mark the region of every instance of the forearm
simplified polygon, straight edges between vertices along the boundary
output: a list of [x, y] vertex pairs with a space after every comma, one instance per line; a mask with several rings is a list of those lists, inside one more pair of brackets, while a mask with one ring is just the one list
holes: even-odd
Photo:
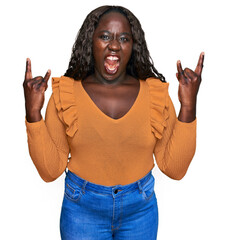
[[50, 136], [47, 128], [42, 118], [39, 122], [32, 123], [26, 122], [28, 139], [29, 152], [34, 164], [36, 167], [41, 177], [44, 181], [49, 182], [54, 180], [61, 175], [66, 167], [68, 155], [68, 151], [63, 151], [58, 148], [57, 147]]
[[178, 180], [182, 179], [186, 173], [194, 155], [196, 146], [196, 119], [190, 123], [181, 122], [177, 120], [167, 145], [163, 148], [155, 152], [156, 160], [161, 171], [171, 178]]
[[161, 171], [171, 178], [174, 179], [179, 180], [184, 177], [193, 157], [195, 152], [196, 142], [196, 121], [194, 109], [183, 108], [183, 105], [177, 120], [174, 107], [170, 98], [169, 105], [169, 117], [166, 123], [166, 127], [164, 130], [162, 138], [158, 140], [154, 151], [157, 164]]

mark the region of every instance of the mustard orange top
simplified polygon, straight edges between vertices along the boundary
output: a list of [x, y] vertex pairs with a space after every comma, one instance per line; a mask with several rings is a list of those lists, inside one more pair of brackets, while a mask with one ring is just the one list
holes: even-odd
[[[154, 78], [150, 78], [145, 81], [140, 79], [140, 89], [137, 97], [131, 109], [122, 117], [118, 119], [113, 119], [102, 112], [95, 104], [84, 89], [81, 82], [64, 76], [52, 79], [53, 94], [50, 99], [47, 107], [45, 121], [43, 119], [38, 122], [30, 123], [26, 121], [28, 140], [30, 155], [40, 175], [44, 181], [52, 181], [59, 177], [67, 167], [71, 171], [80, 177], [94, 183], [109, 186], [120, 184], [124, 185], [132, 183], [145, 176], [154, 166], [153, 154], [154, 154], [157, 164], [161, 171], [173, 179], [180, 179], [184, 176], [193, 157], [195, 151], [196, 137], [196, 120], [190, 123], [181, 122], [177, 119], [173, 105], [168, 93], [168, 83], [163, 83], [159, 80]], [[68, 160], [69, 152], [71, 157]]]

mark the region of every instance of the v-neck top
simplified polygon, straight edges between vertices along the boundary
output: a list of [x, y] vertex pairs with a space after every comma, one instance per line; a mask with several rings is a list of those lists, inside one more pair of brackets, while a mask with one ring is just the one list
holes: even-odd
[[111, 121], [115, 122], [119, 122], [120, 121], [126, 117], [128, 117], [128, 114], [131, 114], [131, 111], [134, 111], [134, 108], [136, 108], [138, 104], [138, 99], [141, 98], [142, 91], [141, 82], [143, 80], [139, 80], [139, 89], [138, 93], [134, 102], [128, 111], [121, 117], [117, 119], [114, 119], [103, 112], [94, 102], [84, 88], [82, 84], [81, 80], [79, 80], [77, 85], [79, 85], [76, 87], [80, 88], [80, 93], [84, 96], [81, 96], [81, 99], [85, 99], [83, 100], [87, 103], [84, 104], [87, 104], [92, 107], [90, 108], [99, 114], [103, 115], [105, 117]]
[[42, 118], [39, 122], [31, 123], [26, 122], [29, 148], [31, 157], [40, 175], [44, 181], [52, 181], [61, 175], [66, 168], [80, 177], [92, 183], [109, 186], [130, 184], [145, 176], [155, 166], [154, 155], [157, 164], [161, 171], [173, 179], [180, 179], [184, 176], [193, 157], [195, 151], [196, 135], [196, 120], [190, 123], [181, 122], [177, 119], [174, 107], [168, 93], [168, 83], [164, 83], [155, 78], [149, 78], [145, 80], [140, 80], [140, 86], [138, 94], [133, 104], [126, 114], [117, 119], [113, 119], [100, 110], [90, 97], [83, 87], [81, 80], [76, 80], [63, 76], [61, 78], [52, 78], [52, 85], [53, 93], [50, 99], [47, 107], [45, 121]]

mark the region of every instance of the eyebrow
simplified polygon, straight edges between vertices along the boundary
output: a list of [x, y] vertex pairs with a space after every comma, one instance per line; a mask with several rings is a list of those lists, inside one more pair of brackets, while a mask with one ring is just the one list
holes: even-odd
[[[123, 32], [119, 34], [122, 35], [127, 35], [131, 37], [132, 37], [132, 34], [128, 32]], [[97, 33], [106, 33], [111, 34], [111, 32], [106, 30], [102, 30]]]

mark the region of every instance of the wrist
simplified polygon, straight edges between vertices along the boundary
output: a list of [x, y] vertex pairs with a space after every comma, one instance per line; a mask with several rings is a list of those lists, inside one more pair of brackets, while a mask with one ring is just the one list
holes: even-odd
[[178, 120], [184, 122], [188, 123], [194, 121], [196, 117], [196, 106], [185, 106], [181, 105], [180, 111], [178, 116]]
[[196, 104], [187, 105], [181, 104], [180, 110], [181, 109], [188, 112], [192, 112], [196, 111]]
[[42, 115], [41, 115], [40, 111], [28, 112], [26, 110], [26, 120], [31, 123], [33, 122], [37, 122], [41, 120], [42, 119]]

